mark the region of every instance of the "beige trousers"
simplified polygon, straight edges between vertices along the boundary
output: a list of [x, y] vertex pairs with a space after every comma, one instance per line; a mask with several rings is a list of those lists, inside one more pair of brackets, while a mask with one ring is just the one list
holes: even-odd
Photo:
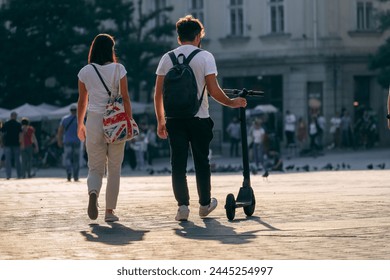
[[116, 209], [120, 183], [121, 167], [124, 155], [124, 143], [114, 144], [108, 144], [104, 141], [102, 121], [103, 119], [103, 115], [98, 113], [88, 112], [86, 124], [86, 148], [88, 155], [88, 167], [89, 169], [87, 181], [88, 189], [88, 193], [95, 191], [99, 194], [102, 186], [103, 176], [104, 176], [107, 163], [107, 175], [106, 198], [106, 209]]

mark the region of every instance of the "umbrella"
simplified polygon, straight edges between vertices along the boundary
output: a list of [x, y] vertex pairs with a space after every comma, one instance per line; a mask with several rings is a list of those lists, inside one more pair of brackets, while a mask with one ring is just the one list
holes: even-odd
[[264, 104], [262, 105], [257, 105], [256, 107], [252, 109], [248, 109], [246, 112], [247, 117], [252, 116], [258, 116], [270, 113], [274, 113], [278, 112], [278, 109], [274, 106], [270, 104]]

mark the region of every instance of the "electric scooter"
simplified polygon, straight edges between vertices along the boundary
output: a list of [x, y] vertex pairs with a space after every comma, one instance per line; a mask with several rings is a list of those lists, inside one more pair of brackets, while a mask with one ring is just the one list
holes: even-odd
[[[254, 212], [256, 203], [254, 194], [251, 186], [250, 179], [250, 173], [249, 162], [247, 136], [246, 113], [246, 108], [242, 107], [238, 110], [240, 110], [240, 122], [241, 132], [242, 148], [243, 170], [243, 176], [244, 178], [242, 186], [240, 189], [236, 200], [232, 193], [228, 194], [226, 198], [225, 209], [228, 220], [233, 220], [235, 216], [235, 209], [243, 207], [244, 213], [248, 216], [252, 216]], [[249, 90], [245, 89], [240, 90], [234, 89], [224, 89], [223, 91], [228, 95], [239, 97], [247, 98], [247, 96], [254, 96], [263, 97], [265, 92]]]

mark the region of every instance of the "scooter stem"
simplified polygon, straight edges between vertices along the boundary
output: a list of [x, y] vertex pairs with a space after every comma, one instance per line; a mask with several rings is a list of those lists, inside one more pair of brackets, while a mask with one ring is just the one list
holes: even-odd
[[[243, 187], [251, 187], [250, 178], [249, 162], [248, 149], [247, 133], [246, 116], [246, 111], [245, 107], [241, 107], [240, 110], [241, 135], [242, 143], [242, 148], [243, 170], [243, 175], [244, 179], [243, 183]], [[239, 96], [245, 98], [246, 98], [247, 93], [248, 93], [246, 89], [244, 89], [240, 92]]]

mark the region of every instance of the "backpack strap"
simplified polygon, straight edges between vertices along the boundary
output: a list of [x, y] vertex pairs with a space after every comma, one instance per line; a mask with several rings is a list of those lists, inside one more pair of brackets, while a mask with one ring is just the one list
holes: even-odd
[[111, 97], [111, 92], [106, 85], [102, 77], [101, 76], [101, 75], [94, 64], [91, 63], [90, 65], [92, 65], [100, 79], [107, 92], [110, 97]]
[[[190, 62], [196, 54], [204, 50], [198, 48], [191, 52], [189, 56], [186, 59], [183, 54], [179, 54], [179, 56], [183, 56], [183, 64], [185, 64], [189, 65]], [[168, 54], [174, 66], [178, 64], [178, 59], [175, 55], [173, 51], [172, 51], [168, 53]]]
[[202, 49], [198, 49], [200, 48], [196, 49], [192, 52], [190, 54], [185, 60], [184, 63], [188, 65], [193, 58], [196, 54], [202, 51]]
[[173, 64], [173, 65], [177, 65], [178, 63], [178, 61], [173, 51], [172, 51], [168, 53], [169, 56]]
[[76, 118], [76, 116], [73, 116], [70, 122], [66, 125], [65, 130], [65, 134], [69, 128]]

